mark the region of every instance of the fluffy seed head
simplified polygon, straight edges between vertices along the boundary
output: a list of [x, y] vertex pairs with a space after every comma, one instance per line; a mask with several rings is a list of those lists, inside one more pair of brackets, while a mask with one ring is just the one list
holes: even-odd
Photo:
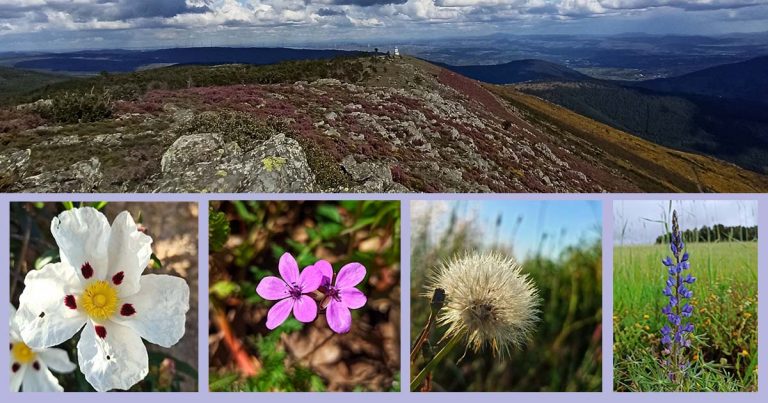
[[486, 253], [472, 252], [454, 259], [444, 264], [435, 271], [430, 279], [426, 295], [430, 297], [436, 288], [445, 290], [446, 302], [438, 318], [438, 324], [448, 327], [444, 338], [447, 339], [461, 333], [466, 335], [468, 344], [476, 351], [481, 350], [485, 345], [489, 345], [495, 355], [507, 356], [512, 348], [519, 348], [526, 343], [535, 324], [538, 320], [539, 302], [538, 292], [528, 275], [521, 273], [521, 266], [512, 258], [496, 253]]

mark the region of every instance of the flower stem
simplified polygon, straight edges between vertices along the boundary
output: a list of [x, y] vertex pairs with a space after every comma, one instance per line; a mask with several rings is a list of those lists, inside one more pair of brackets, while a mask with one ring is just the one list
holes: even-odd
[[430, 314], [426, 323], [415, 343], [411, 351], [411, 361], [412, 365], [416, 361], [418, 353], [420, 352], [432, 331], [434, 327], [437, 316], [439, 312], [442, 308], [444, 303], [445, 293], [443, 289], [437, 288], [433, 293], [432, 300], [430, 306]]
[[419, 387], [426, 377], [436, 366], [436, 365], [446, 357], [464, 337], [464, 333], [456, 333], [434, 357], [431, 361], [428, 362], [425, 366], [411, 381], [410, 386], [411, 391], [415, 391]]

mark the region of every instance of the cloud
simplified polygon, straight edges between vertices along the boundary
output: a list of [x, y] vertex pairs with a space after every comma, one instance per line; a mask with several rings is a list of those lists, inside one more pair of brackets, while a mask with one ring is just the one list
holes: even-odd
[[[759, 27], [766, 19], [766, 0], [0, 0], [0, 49], [8, 46], [2, 39], [15, 35], [47, 33], [24, 39], [24, 43], [47, 40], [55, 34], [75, 36], [73, 32], [150, 29], [153, 37], [177, 37], [234, 38], [242, 41], [253, 35], [254, 45], [269, 35], [279, 38], [305, 38], [312, 40], [320, 37], [375, 38], [381, 35], [420, 37], [422, 33], [431, 35], [497, 31], [508, 32], [512, 26], [517, 31], [534, 27], [570, 27], [583, 25], [582, 31], [590, 33], [589, 24], [599, 24], [593, 21], [614, 21], [614, 28], [625, 22], [632, 27], [654, 16], [660, 16], [672, 24], [650, 24], [659, 29], [673, 29], [677, 26], [693, 27], [700, 22], [703, 31], [715, 26], [722, 31], [728, 29], [738, 31], [745, 27]], [[104, 42], [124, 36], [106, 33]], [[174, 34], [164, 35], [156, 34], [160, 30], [171, 30]], [[15, 38], [11, 46], [19, 46]], [[90, 35], [77, 35], [81, 39]]]
[[601, 6], [612, 9], [633, 10], [639, 10], [651, 8], [666, 7], [672, 7], [690, 11], [705, 10], [733, 9], [766, 4], [764, 0], [599, 0]]
[[338, 5], [346, 5], [364, 7], [368, 7], [385, 5], [396, 4], [404, 4], [409, 0], [331, 0], [331, 4]]
[[330, 16], [342, 16], [347, 14], [344, 10], [338, 9], [325, 8], [321, 8], [317, 10], [317, 15], [325, 17]]

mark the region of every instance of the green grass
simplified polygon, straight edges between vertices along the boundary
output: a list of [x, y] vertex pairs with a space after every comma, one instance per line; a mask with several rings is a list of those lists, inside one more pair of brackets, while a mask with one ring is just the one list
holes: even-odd
[[[694, 364], [682, 389], [693, 391], [719, 390], [738, 391], [753, 391], [757, 389], [757, 242], [723, 242], [719, 243], [691, 243], [686, 245], [691, 257], [691, 273], [698, 279], [693, 286], [694, 296], [691, 301], [695, 308], [692, 318], [695, 328], [695, 341], [689, 356]], [[667, 381], [659, 363], [660, 330], [666, 319], [661, 313], [661, 308], [667, 302], [661, 291], [667, 274], [660, 260], [669, 253], [666, 245], [619, 246], [614, 249], [614, 336], [615, 389], [619, 391], [652, 390], [657, 391], [674, 390], [675, 386]]]

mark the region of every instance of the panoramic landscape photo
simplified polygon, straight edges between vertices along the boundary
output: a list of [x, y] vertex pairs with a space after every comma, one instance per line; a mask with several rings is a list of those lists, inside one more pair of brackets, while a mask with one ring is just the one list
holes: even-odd
[[762, 0], [91, 0], [0, 0], [0, 192], [11, 192], [545, 192], [766, 192], [768, 186], [768, 3]]

